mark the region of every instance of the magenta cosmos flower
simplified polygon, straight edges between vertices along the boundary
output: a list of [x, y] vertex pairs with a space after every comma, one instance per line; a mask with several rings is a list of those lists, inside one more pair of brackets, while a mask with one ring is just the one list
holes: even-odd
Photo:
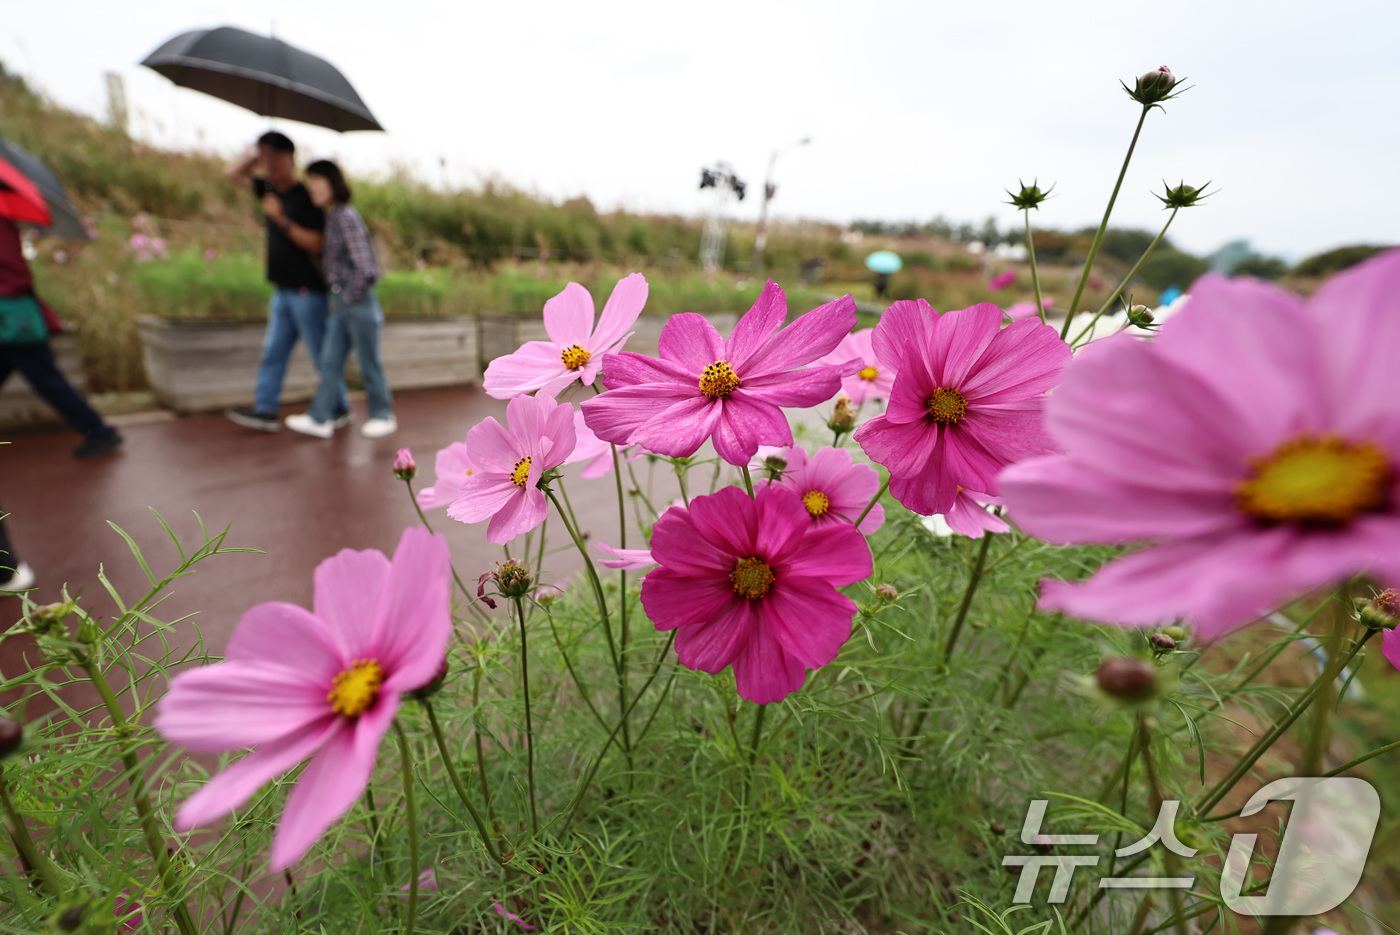
[[391, 563], [380, 551], [342, 551], [321, 563], [315, 571], [313, 612], [281, 601], [257, 605], [244, 614], [227, 646], [225, 662], [177, 674], [159, 705], [155, 727], [169, 741], [200, 753], [220, 753], [253, 746], [254, 750], [219, 773], [179, 807], [174, 826], [182, 832], [212, 822], [242, 805], [265, 783], [311, 757], [288, 797], [272, 842], [271, 867], [276, 872], [295, 862], [361, 796], [375, 767], [379, 744], [394, 718], [402, 694], [430, 682], [441, 665], [451, 628], [449, 556], [445, 539], [420, 527], [405, 530]]
[[940, 537], [947, 537], [958, 534], [974, 539], [980, 539], [986, 532], [1001, 533], [1009, 531], [1009, 525], [997, 515], [986, 508], [986, 504], [997, 502], [984, 494], [965, 490], [960, 488], [954, 506], [945, 514], [935, 514], [924, 518], [921, 523], [925, 529]]
[[1031, 318], [1001, 329], [1001, 310], [989, 302], [939, 315], [923, 299], [893, 303], [875, 328], [873, 344], [878, 359], [893, 363], [898, 372], [887, 410], [858, 429], [854, 436], [870, 458], [890, 470], [890, 492], [906, 507], [925, 516], [951, 511], [960, 487], [997, 495], [997, 474], [1006, 464], [1054, 450], [1041, 424], [1045, 393], [1056, 385], [1073, 352], [1051, 327]]
[[991, 291], [999, 291], [1013, 284], [1016, 278], [1016, 272], [1014, 268], [1008, 268], [994, 277], [988, 282], [988, 286]]
[[818, 360], [818, 364], [841, 365], [857, 361], [860, 369], [842, 378], [840, 391], [858, 406], [870, 400], [888, 400], [896, 373], [892, 367], [877, 360], [872, 345], [873, 328], [853, 331], [844, 338], [834, 351]]
[[638, 444], [655, 453], [676, 457], [692, 455], [710, 438], [720, 456], [731, 464], [746, 465], [761, 444], [791, 445], [791, 428], [780, 407], [809, 407], [831, 398], [839, 390], [843, 367], [806, 365], [831, 352], [856, 323], [855, 304], [849, 295], [810, 311], [784, 327], [787, 309], [783, 290], [770, 280], [752, 308], [739, 320], [727, 342], [702, 315], [677, 313], [665, 325], [659, 343], [660, 359], [629, 352], [608, 355], [601, 378], [608, 391], [581, 404], [588, 425], [600, 439], [617, 444]]
[[475, 473], [475, 467], [471, 459], [465, 442], [454, 442], [437, 452], [435, 462], [435, 482], [433, 486], [422, 489], [417, 493], [417, 504], [425, 510], [448, 506], [457, 498], [468, 477]]
[[1392, 583], [1400, 578], [1400, 371], [1393, 358], [1400, 345], [1400, 251], [1392, 251], [1331, 278], [1308, 300], [1257, 280], [1208, 275], [1197, 282], [1185, 307], [1149, 341], [1122, 334], [1097, 342], [1077, 359], [1046, 409], [1048, 430], [1067, 456], [1035, 458], [1002, 474], [1002, 495], [1012, 519], [1031, 534], [1056, 542], [1147, 543], [1148, 547], [1110, 563], [1084, 583], [1045, 582], [1041, 605], [1089, 619], [1143, 626], [1184, 617], [1208, 640], [1244, 624], [1311, 589], [1340, 582], [1364, 570]]
[[576, 380], [591, 387], [599, 370], [604, 354], [620, 349], [630, 335], [629, 329], [640, 314], [648, 296], [648, 284], [642, 274], [634, 273], [618, 281], [595, 326], [593, 300], [587, 289], [576, 283], [569, 283], [563, 291], [545, 303], [543, 317], [549, 340], [526, 342], [514, 353], [492, 360], [484, 374], [483, 387], [490, 396], [504, 400], [535, 391], [554, 397]]
[[538, 484], [544, 473], [565, 462], [575, 447], [573, 409], [543, 395], [514, 397], [507, 406], [508, 430], [490, 416], [467, 432], [467, 455], [475, 466], [446, 512], [449, 517], [469, 524], [489, 519], [487, 540], [499, 545], [539, 526], [547, 515], [548, 503]]
[[[815, 525], [845, 524], [854, 523], [880, 488], [879, 474], [869, 465], [855, 464], [850, 451], [832, 447], [823, 447], [810, 457], [803, 448], [794, 446], [779, 450], [776, 455], [787, 463], [778, 481], [768, 481], [796, 493]], [[859, 531], [869, 536], [878, 530], [884, 521], [883, 507], [876, 503], [861, 522]]]
[[779, 486], [761, 487], [752, 500], [738, 487], [727, 487], [712, 495], [693, 498], [688, 509], [672, 507], [656, 522], [651, 541], [652, 558], [660, 565], [643, 578], [641, 600], [648, 616], [660, 630], [675, 630], [679, 662], [690, 668], [715, 674], [732, 665], [739, 695], [760, 705], [778, 701], [801, 687], [807, 671], [831, 663], [848, 637], [857, 605], [836, 588], [862, 580], [871, 574], [872, 560], [864, 538], [851, 524], [816, 525], [798, 496]]

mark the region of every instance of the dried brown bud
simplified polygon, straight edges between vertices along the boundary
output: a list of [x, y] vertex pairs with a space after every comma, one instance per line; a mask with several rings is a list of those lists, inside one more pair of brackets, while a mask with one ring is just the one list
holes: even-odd
[[1176, 640], [1164, 633], [1159, 632], [1148, 635], [1148, 641], [1155, 651], [1164, 652], [1175, 650], [1177, 645]]
[[893, 602], [897, 600], [899, 596], [898, 590], [893, 586], [887, 583], [881, 583], [875, 587], [875, 594], [882, 600], [888, 602]]
[[1100, 689], [1110, 696], [1127, 701], [1142, 701], [1152, 696], [1156, 686], [1156, 668], [1151, 663], [1139, 658], [1129, 656], [1111, 658], [1103, 661], [1096, 671], [1096, 680]]

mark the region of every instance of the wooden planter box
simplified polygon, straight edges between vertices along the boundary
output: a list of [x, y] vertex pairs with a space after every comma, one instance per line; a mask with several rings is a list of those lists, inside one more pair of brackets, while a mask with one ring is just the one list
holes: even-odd
[[[178, 412], [201, 412], [251, 404], [266, 324], [172, 319], [143, 316], [138, 321], [148, 382], [159, 403]], [[477, 328], [472, 317], [436, 321], [386, 323], [380, 344], [390, 388], [408, 389], [471, 383], [478, 378]], [[314, 394], [319, 378], [303, 345], [298, 341], [289, 364], [280, 397], [284, 403], [309, 400]], [[359, 375], [352, 353], [347, 373], [353, 379]]]
[[[43, 400], [33, 393], [21, 374], [14, 370], [0, 389], [0, 430], [42, 425], [62, 424], [62, 417]], [[76, 340], [70, 333], [51, 336], [50, 343], [58, 368], [72, 386], [81, 393], [85, 390], [86, 384]]]

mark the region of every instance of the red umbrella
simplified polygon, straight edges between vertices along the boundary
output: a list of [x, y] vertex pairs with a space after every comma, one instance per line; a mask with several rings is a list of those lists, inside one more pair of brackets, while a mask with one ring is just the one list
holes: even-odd
[[9, 162], [0, 157], [0, 217], [19, 223], [26, 223], [44, 227], [53, 224], [52, 216], [44, 198], [32, 181]]

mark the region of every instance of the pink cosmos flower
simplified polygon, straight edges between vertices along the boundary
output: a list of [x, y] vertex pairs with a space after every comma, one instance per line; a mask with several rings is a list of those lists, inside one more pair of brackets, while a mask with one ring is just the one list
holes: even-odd
[[[585, 465], [580, 473], [581, 478], [593, 479], [605, 476], [614, 466], [613, 449], [611, 444], [598, 438], [587, 425], [582, 410], [575, 410], [574, 417], [576, 443], [573, 453], [566, 459], [565, 464], [581, 463]], [[646, 453], [641, 449], [634, 446], [630, 448], [618, 448], [618, 457], [625, 462], [636, 461]]]
[[960, 489], [954, 505], [946, 514], [936, 514], [924, 518], [921, 523], [925, 528], [936, 535], [944, 537], [959, 534], [972, 539], [980, 539], [986, 532], [1001, 533], [1009, 531], [1009, 525], [997, 515], [985, 508], [987, 504], [1000, 502], [984, 494]]
[[138, 931], [144, 920], [143, 905], [139, 902], [130, 898], [130, 890], [124, 890], [114, 899], [114, 915], [118, 920], [118, 931], [125, 933]]
[[411, 480], [416, 476], [417, 467], [410, 448], [402, 448], [397, 450], [392, 468], [393, 473], [396, 478], [402, 480]]
[[1308, 300], [1258, 280], [1207, 275], [1194, 285], [1191, 300], [1148, 341], [1120, 334], [1095, 343], [1078, 357], [1047, 407], [1047, 428], [1066, 457], [1035, 458], [1002, 474], [1002, 493], [1013, 520], [1029, 533], [1056, 542], [1145, 542], [1148, 547], [1109, 563], [1085, 583], [1045, 582], [1041, 605], [1090, 619], [1142, 626], [1186, 617], [1207, 640], [1244, 625], [1308, 590], [1342, 581], [1366, 569], [1385, 582], [1400, 578], [1400, 370], [1393, 357], [1400, 344], [1400, 250], [1393, 250], [1331, 278]]
[[536, 927], [526, 921], [520, 916], [505, 909], [502, 903], [497, 902], [492, 905], [498, 915], [505, 919], [514, 923], [523, 930], [529, 932], [535, 931]]
[[559, 404], [546, 395], [517, 396], [507, 405], [508, 430], [490, 416], [467, 432], [467, 454], [477, 469], [469, 475], [447, 512], [449, 517], [469, 524], [489, 519], [487, 540], [499, 545], [541, 525], [547, 514], [547, 499], [537, 485], [545, 472], [563, 463], [574, 450], [575, 440], [572, 406]]
[[[1039, 316], [1039, 311], [1033, 301], [1025, 301], [1014, 303], [1005, 309], [1005, 316], [1013, 321]], [[1052, 306], [1054, 300], [1046, 298], [1042, 302], [1043, 308], [1048, 311]]]
[[1014, 268], [1008, 268], [988, 281], [988, 288], [992, 291], [999, 291], [1011, 285], [1016, 280], [1016, 272]]
[[624, 570], [637, 570], [649, 567], [656, 563], [649, 549], [623, 549], [614, 547], [602, 542], [596, 542], [593, 547], [613, 557], [599, 560], [601, 564], [608, 568]]
[[200, 753], [220, 753], [252, 746], [256, 749], [221, 772], [181, 805], [174, 827], [181, 832], [210, 823], [244, 804], [263, 784], [312, 757], [289, 795], [272, 843], [271, 869], [278, 872], [295, 862], [361, 795], [376, 764], [379, 744], [396, 714], [401, 694], [431, 681], [442, 662], [451, 628], [449, 556], [446, 540], [419, 527], [405, 530], [392, 562], [377, 550], [343, 550], [316, 567], [313, 611], [279, 601], [257, 605], [243, 615], [226, 649], [226, 661], [176, 675], [158, 707], [156, 728], [169, 741]]
[[895, 369], [877, 360], [872, 347], [873, 328], [848, 333], [833, 352], [819, 359], [816, 363], [826, 365], [842, 365], [852, 361], [858, 361], [861, 369], [842, 378], [840, 389], [857, 407], [869, 400], [888, 400], [895, 377]]
[[833, 350], [856, 322], [855, 303], [849, 295], [808, 312], [784, 328], [786, 300], [783, 290], [770, 280], [752, 308], [739, 320], [727, 342], [705, 318], [696, 314], [675, 314], [665, 325], [659, 343], [660, 359], [629, 352], [608, 355], [602, 378], [609, 391], [581, 403], [587, 424], [601, 439], [618, 444], [639, 444], [656, 453], [675, 457], [692, 455], [710, 438], [721, 458], [734, 465], [746, 465], [760, 444], [792, 444], [791, 428], [780, 407], [811, 407], [828, 399], [838, 391], [844, 369], [853, 372], [856, 365], [804, 367]]
[[447, 506], [456, 499], [466, 481], [476, 470], [471, 459], [465, 442], [454, 442], [437, 452], [435, 462], [435, 484], [417, 492], [418, 507], [426, 510]]
[[651, 542], [652, 556], [661, 565], [643, 578], [641, 600], [648, 616], [660, 630], [677, 630], [676, 647], [681, 665], [715, 674], [732, 665], [739, 695], [761, 705], [778, 701], [802, 686], [807, 671], [831, 663], [848, 637], [857, 606], [835, 588], [862, 580], [870, 574], [873, 562], [864, 538], [850, 523], [816, 525], [797, 496], [781, 486], [763, 486], [751, 500], [740, 488], [730, 486], [713, 495], [695, 497], [688, 509], [672, 507], [656, 521]]
[[1053, 328], [1031, 318], [1001, 329], [1001, 310], [987, 302], [939, 315], [923, 299], [893, 303], [875, 328], [873, 346], [880, 360], [893, 362], [898, 372], [887, 410], [858, 429], [854, 436], [870, 458], [890, 470], [890, 491], [905, 507], [924, 515], [949, 512], [955, 505], [959, 487], [997, 495], [997, 474], [1006, 464], [1054, 450], [1041, 422], [1046, 391], [1055, 386], [1073, 353]]
[[[420, 893], [429, 892], [438, 892], [439, 888], [435, 868], [428, 868], [420, 872], [418, 879], [418, 889]], [[405, 884], [399, 888], [400, 898], [408, 899], [412, 889], [412, 884]]]
[[553, 398], [577, 379], [591, 387], [601, 366], [603, 355], [620, 349], [631, 334], [628, 330], [640, 314], [648, 294], [648, 284], [641, 274], [633, 273], [618, 282], [595, 325], [593, 300], [587, 289], [576, 283], [569, 283], [563, 291], [545, 303], [543, 314], [545, 327], [550, 340], [525, 342], [515, 353], [494, 359], [488, 366], [483, 379], [483, 388], [492, 398], [507, 399], [537, 390]]
[[204, 252], [203, 256], [206, 261], [212, 261], [218, 257], [218, 251], [214, 248], [207, 248]]
[[1400, 669], [1400, 629], [1391, 628], [1382, 635], [1382, 654], [1396, 669]]
[[[802, 447], [783, 448], [776, 454], [787, 462], [780, 480], [767, 482], [787, 488], [799, 497], [814, 525], [852, 524], [879, 490], [880, 479], [877, 471], [868, 465], [854, 463], [851, 453], [843, 448], [823, 447], [810, 457]], [[861, 522], [859, 530], [866, 535], [874, 534], [884, 522], [883, 506], [876, 504]]]

